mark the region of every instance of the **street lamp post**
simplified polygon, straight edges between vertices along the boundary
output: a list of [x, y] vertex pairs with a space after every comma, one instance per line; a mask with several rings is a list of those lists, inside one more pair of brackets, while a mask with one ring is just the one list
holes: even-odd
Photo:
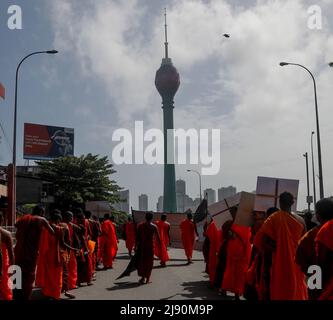
[[312, 171], [313, 187], [313, 192], [314, 206], [314, 210], [315, 212], [316, 198], [316, 188], [315, 173], [314, 160], [313, 143], [313, 136], [315, 133], [316, 132], [312, 131], [311, 136], [311, 146], [312, 162]]
[[12, 191], [11, 189], [12, 197], [11, 218], [13, 226], [15, 224], [16, 208], [16, 157], [17, 129], [17, 113], [18, 91], [18, 86], [19, 74], [20, 68], [24, 61], [28, 59], [29, 57], [40, 54], [56, 54], [59, 52], [55, 50], [49, 50], [47, 51], [37, 51], [29, 54], [22, 59], [18, 65], [16, 71], [15, 93], [14, 116], [13, 140], [13, 147], [12, 170]]
[[314, 77], [310, 70], [304, 66], [300, 64], [284, 62], [280, 62], [280, 66], [284, 66], [291, 65], [300, 67], [306, 70], [310, 75], [313, 81], [314, 87], [315, 108], [316, 118], [317, 138], [318, 159], [319, 175], [319, 183], [320, 195], [320, 199], [324, 198], [324, 192], [323, 179], [322, 166], [321, 147], [320, 136], [319, 119], [318, 110], [317, 93], [316, 82]]
[[192, 170], [188, 169], [187, 172], [192, 172], [196, 173], [199, 177], [199, 181], [200, 195], [200, 203], [202, 200], [202, 190], [201, 192], [202, 188], [201, 179], [201, 175], [198, 171], [194, 170]]
[[308, 212], [310, 212], [310, 207], [311, 203], [310, 194], [309, 177], [309, 173], [308, 160], [308, 154], [306, 151], [306, 153], [302, 155], [305, 157], [306, 163], [306, 167], [307, 183], [307, 200], [308, 208]]

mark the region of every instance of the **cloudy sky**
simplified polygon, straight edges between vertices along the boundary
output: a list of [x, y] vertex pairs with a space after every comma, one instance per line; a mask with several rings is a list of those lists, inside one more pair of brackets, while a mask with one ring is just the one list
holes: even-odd
[[[111, 156], [114, 145], [111, 140], [113, 131], [118, 128], [134, 129], [134, 120], [144, 120], [144, 130], [162, 127], [161, 99], [154, 86], [154, 78], [164, 53], [163, 7], [168, 7], [169, 53], [181, 76], [181, 86], [175, 98], [175, 128], [221, 128], [221, 170], [216, 176], [203, 176], [203, 188], [236, 185], [238, 190], [255, 191], [257, 175], [300, 179], [299, 209], [304, 208], [306, 188], [304, 152], [310, 152], [311, 131], [315, 129], [315, 118], [312, 81], [308, 74], [300, 68], [277, 66], [281, 60], [304, 64], [314, 72], [318, 85], [325, 191], [326, 195], [333, 195], [333, 147], [332, 103], [333, 91], [333, 70], [326, 64], [333, 59], [333, 0], [269, 0], [125, 0], [0, 0], [0, 80], [7, 88], [7, 100], [0, 102], [0, 120], [10, 141], [12, 134], [14, 79], [16, 65], [23, 56], [31, 51], [55, 48], [61, 52], [56, 56], [41, 56], [32, 58], [21, 69], [19, 101], [18, 136], [19, 163], [22, 165], [23, 123], [28, 122], [70, 127], [75, 128], [75, 154], [80, 155], [89, 152]], [[150, 198], [150, 209], [155, 209], [157, 198], [163, 191], [163, 167], [159, 165], [116, 165], [116, 178], [121, 186], [130, 189], [132, 207], [137, 207], [139, 193], [147, 193]], [[10, 31], [7, 27], [7, 8], [13, 4], [21, 5], [23, 13], [23, 30]], [[200, 169], [200, 166], [177, 165], [176, 176], [187, 181], [187, 192], [193, 197], [198, 196], [197, 177], [186, 172], [187, 168]], [[322, 30], [313, 30], [308, 27], [309, 5], [319, 5], [322, 10]], [[11, 147], [2, 136], [0, 148], [0, 162], [7, 165], [10, 161]], [[221, 38], [223, 33], [231, 33], [230, 39]]]

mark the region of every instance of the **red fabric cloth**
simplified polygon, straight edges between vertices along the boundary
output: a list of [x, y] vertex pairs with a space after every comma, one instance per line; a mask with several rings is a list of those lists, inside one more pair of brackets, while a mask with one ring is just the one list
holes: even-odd
[[127, 222], [125, 225], [125, 233], [126, 241], [125, 239], [126, 244], [126, 248], [130, 251], [132, 251], [135, 246], [136, 234], [136, 224], [133, 222]]
[[[322, 244], [328, 249], [333, 252], [333, 220], [330, 220], [323, 225], [317, 235], [315, 241]], [[321, 296], [320, 295], [319, 300], [333, 300], [333, 274], [331, 274], [329, 279], [324, 283], [323, 284], [323, 288]], [[330, 270], [333, 270], [333, 266], [331, 266]]]
[[[71, 249], [70, 256], [68, 267], [68, 286], [69, 290], [76, 288], [77, 284], [77, 262], [75, 252], [72, 250]], [[70, 246], [73, 246], [74, 232], [72, 224], [68, 224], [70, 242]]]
[[158, 229], [161, 242], [159, 246], [157, 239], [155, 239], [155, 243], [154, 250], [155, 256], [157, 256], [161, 261], [161, 263], [164, 263], [170, 260], [169, 255], [167, 249], [167, 248], [169, 244], [169, 238], [168, 233], [169, 235], [170, 224], [164, 221], [156, 221], [156, 225]]
[[107, 268], [111, 268], [113, 265], [113, 261], [116, 256], [116, 255], [118, 248], [118, 243], [115, 226], [110, 220], [106, 220], [101, 224], [102, 234], [100, 240], [100, 244], [101, 256], [103, 265]]
[[9, 286], [9, 277], [8, 273], [9, 263], [9, 259], [7, 246], [3, 243], [0, 242], [1, 245], [0, 250], [2, 250], [2, 272], [0, 276], [0, 300], [5, 300], [7, 301], [12, 300], [12, 291]]
[[137, 246], [139, 254], [138, 269], [138, 276], [146, 278], [150, 278], [153, 267], [154, 257], [154, 236], [157, 231], [157, 226], [146, 222], [138, 224], [137, 235]]
[[182, 221], [180, 225], [182, 242], [183, 243], [183, 247], [185, 251], [186, 256], [188, 259], [192, 259], [194, 245], [195, 239], [195, 227], [194, 223], [190, 220], [186, 219]]
[[44, 282], [42, 288], [42, 292], [44, 296], [53, 298], [54, 299], [59, 299], [61, 295], [62, 287], [63, 263], [61, 258], [60, 249], [60, 245], [59, 241], [62, 236], [62, 230], [60, 226], [56, 226], [55, 230], [55, 234], [53, 235], [46, 231], [47, 250], [44, 252], [45, 257], [44, 264], [45, 262], [44, 271]]
[[227, 256], [226, 267], [223, 279], [222, 288], [223, 290], [232, 292], [241, 296], [244, 292], [247, 272], [249, 266], [251, 251], [251, 246], [250, 242], [251, 234], [251, 227], [241, 226], [234, 223], [231, 227], [231, 232], [233, 233], [233, 237], [228, 240], [227, 247]]
[[40, 239], [43, 228], [43, 226], [39, 217], [28, 214], [18, 220], [16, 224], [16, 230], [15, 263], [17, 265], [21, 268], [22, 272], [22, 290], [16, 290], [17, 298], [20, 299], [29, 300], [31, 296], [34, 280], [35, 282], [35, 275], [37, 262], [39, 246]]
[[305, 231], [305, 226], [296, 218], [292, 214], [282, 211], [278, 211], [269, 217], [262, 226], [256, 235], [254, 241], [254, 245], [260, 250], [264, 252], [265, 250], [265, 246], [264, 235], [266, 235], [276, 243], [276, 249], [272, 254], [272, 261], [270, 285], [270, 298], [273, 300], [306, 300], [308, 297], [307, 292], [307, 288], [305, 280], [305, 276], [302, 272], [300, 267], [296, 264], [295, 257], [297, 246]]
[[205, 235], [209, 240], [209, 246], [208, 267], [208, 271], [211, 285], [213, 286], [214, 284], [216, 269], [218, 261], [218, 254], [220, 249], [221, 243], [221, 236], [218, 230], [214, 221], [212, 221], [207, 227], [205, 234]]

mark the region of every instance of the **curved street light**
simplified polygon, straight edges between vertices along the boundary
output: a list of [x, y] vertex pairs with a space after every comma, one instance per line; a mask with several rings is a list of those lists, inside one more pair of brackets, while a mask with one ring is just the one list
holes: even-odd
[[18, 86], [19, 74], [20, 68], [24, 61], [28, 59], [29, 57], [40, 54], [56, 54], [59, 52], [56, 50], [48, 50], [46, 51], [39, 51], [33, 52], [25, 56], [19, 63], [16, 70], [15, 92], [14, 115], [13, 141], [13, 154], [12, 163], [13, 167], [12, 170], [12, 174], [13, 184], [11, 192], [12, 192], [12, 214], [11, 216], [13, 226], [15, 222], [16, 210], [16, 156], [17, 128], [17, 113], [18, 91]]
[[314, 210], [315, 212], [316, 198], [316, 188], [315, 173], [314, 160], [313, 143], [313, 137], [315, 133], [316, 132], [312, 131], [311, 136], [311, 148], [312, 164], [312, 172], [313, 186], [314, 202]]
[[313, 81], [314, 87], [315, 107], [316, 117], [317, 137], [318, 160], [319, 172], [319, 183], [320, 195], [320, 199], [324, 198], [323, 176], [322, 169], [321, 145], [320, 140], [320, 136], [319, 119], [318, 110], [317, 93], [316, 82], [314, 77], [310, 70], [304, 66], [300, 64], [294, 63], [282, 62], [281, 61], [280, 66], [284, 66], [291, 65], [300, 67], [307, 71], [310, 75]]

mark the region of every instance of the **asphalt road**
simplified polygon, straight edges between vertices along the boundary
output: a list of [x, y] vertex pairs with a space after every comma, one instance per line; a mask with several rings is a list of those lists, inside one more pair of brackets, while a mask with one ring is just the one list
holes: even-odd
[[72, 291], [78, 300], [176, 300], [181, 300], [192, 299], [197, 300], [214, 299], [222, 299], [216, 292], [208, 288], [209, 282], [208, 275], [203, 272], [205, 268], [203, 257], [201, 252], [195, 251], [193, 258], [194, 264], [188, 265], [183, 249], [169, 249], [169, 254], [171, 259], [168, 263], [166, 268], [160, 268], [158, 259], [154, 261], [154, 267], [150, 284], [144, 285], [138, 285], [139, 278], [136, 272], [133, 272], [130, 277], [127, 277], [120, 280], [115, 280], [125, 269], [129, 262], [129, 258], [124, 245], [124, 241], [120, 240], [117, 258], [114, 264], [114, 269], [106, 271], [97, 271], [97, 279], [92, 286], [82, 287]]

